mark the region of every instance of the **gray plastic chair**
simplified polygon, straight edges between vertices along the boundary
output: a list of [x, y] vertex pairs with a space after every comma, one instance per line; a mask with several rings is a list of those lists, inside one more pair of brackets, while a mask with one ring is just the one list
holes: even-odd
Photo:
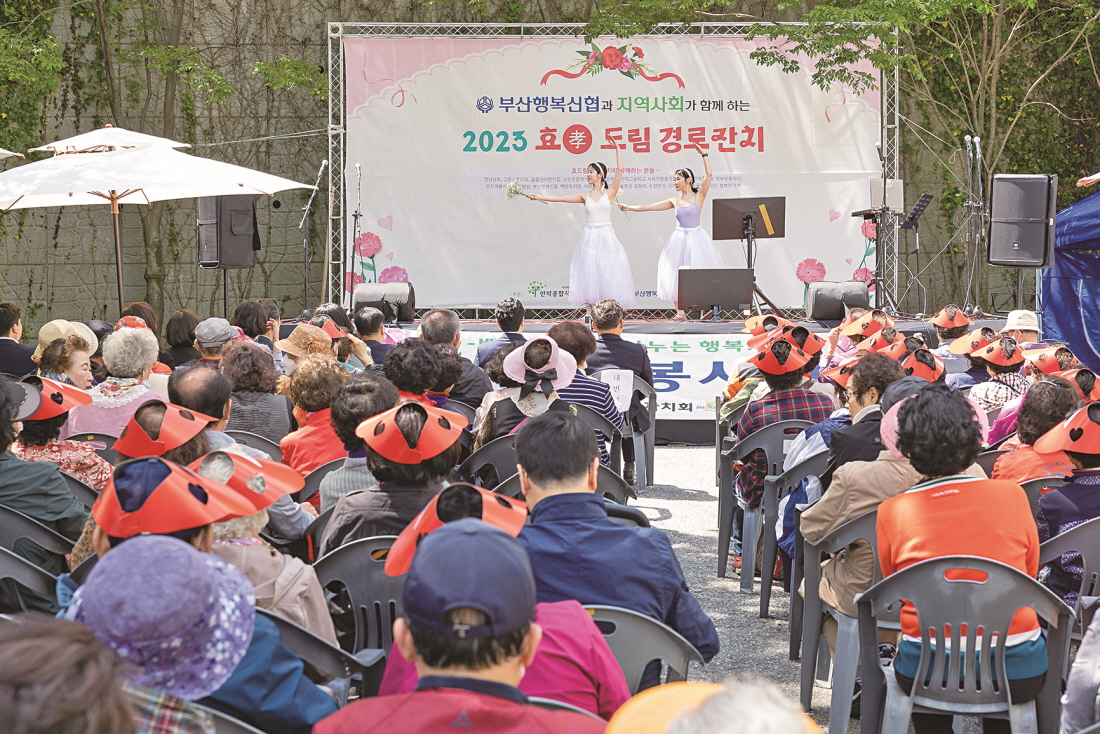
[[606, 502], [608, 517], [612, 520], [629, 527], [650, 527], [651, 525], [647, 516], [638, 508], [612, 502]]
[[625, 676], [632, 695], [637, 694], [645, 669], [651, 660], [659, 659], [668, 665], [668, 682], [686, 680], [690, 660], [705, 665], [701, 655], [691, 643], [669, 627], [649, 617], [634, 611], [618, 607], [601, 605], [584, 605], [592, 614]]
[[801, 533], [800, 526], [802, 513], [814, 503], [797, 505], [795, 510], [794, 545], [794, 554], [791, 560], [791, 576], [790, 587], [792, 591], [789, 595], [789, 661], [796, 661], [800, 660], [804, 611], [804, 597], [796, 591], [802, 586], [804, 578], [804, 538]]
[[823, 602], [820, 597], [821, 562], [825, 554], [836, 553], [858, 540], [866, 540], [871, 544], [875, 557], [873, 581], [881, 580], [881, 574], [877, 561], [877, 510], [872, 510], [841, 525], [814, 543], [804, 538], [804, 608], [803, 617], [800, 700], [805, 710], [810, 711], [815, 678], [818, 671], [820, 647], [819, 640], [823, 624], [823, 614], [828, 613], [836, 619], [838, 626], [835, 658], [833, 662], [832, 684], [829, 723], [829, 731], [847, 732], [859, 658], [858, 619], [846, 616]]
[[1067, 483], [1062, 477], [1044, 477], [1025, 482], [1020, 485], [1027, 495], [1033, 517], [1037, 516], [1039, 506], [1039, 502], [1044, 489], [1064, 487]]
[[83, 585], [92, 569], [99, 560], [97, 554], [93, 553], [70, 572], [70, 578], [78, 585]]
[[314, 569], [323, 588], [335, 583], [341, 584], [347, 589], [355, 621], [355, 631], [352, 653], [368, 648], [382, 649], [388, 654], [392, 644], [392, 627], [395, 620], [402, 612], [402, 594], [405, 576], [389, 577], [384, 572], [385, 556], [397, 536], [378, 536], [354, 541], [340, 547], [317, 560]]
[[24, 514], [0, 504], [0, 547], [14, 551], [16, 542], [20, 540], [27, 540], [50, 552], [62, 555], [72, 552], [74, 542], [34, 519]]
[[282, 456], [281, 450], [278, 444], [264, 437], [250, 432], [237, 430], [228, 430], [224, 432], [238, 443], [266, 453], [275, 461], [282, 461]]
[[[906, 734], [912, 712], [1009, 718], [1013, 732], [1057, 732], [1061, 679], [1072, 612], [1058, 597], [1034, 579], [1009, 566], [992, 560], [969, 556], [948, 556], [919, 562], [884, 579], [856, 597], [862, 655], [862, 690], [861, 717], [863, 734]], [[1048, 675], [1036, 700], [1015, 704], [1011, 702], [1004, 661], [1005, 645], [997, 645], [990, 654], [992, 636], [1005, 641], [1015, 611], [1030, 606], [1047, 624]], [[882, 667], [877, 654], [877, 616], [903, 597], [915, 606], [921, 623], [922, 653], [911, 693], [906, 696], [896, 679], [892, 664]], [[930, 632], [942, 640], [949, 625], [951, 649], [981, 650], [981, 655], [930, 655]], [[947, 580], [944, 574], [960, 568], [986, 574], [986, 581]], [[992, 678], [993, 669], [1001, 686], [995, 691]], [[965, 641], [959, 634], [965, 625]]]
[[202, 705], [196, 702], [191, 702], [191, 706], [205, 713], [210, 717], [214, 724], [216, 734], [265, 734], [265, 732], [229, 715], [212, 708]]
[[492, 491], [512, 498], [523, 499], [522, 490], [517, 472], [495, 486]]
[[1041, 567], [1058, 559], [1064, 554], [1074, 552], [1080, 554], [1083, 571], [1077, 604], [1074, 610], [1076, 619], [1072, 636], [1079, 639], [1087, 625], [1082, 628], [1081, 597], [1096, 597], [1100, 584], [1100, 518], [1094, 518], [1051, 538], [1040, 545], [1039, 563]]
[[[256, 612], [270, 619], [279, 630], [281, 641], [304, 662], [330, 678], [345, 681], [355, 676], [362, 677], [362, 697], [377, 695], [384, 671], [387, 652], [379, 649], [364, 649], [353, 655], [332, 644], [301, 626], [271, 611], [257, 608]], [[340, 697], [340, 706], [347, 705], [347, 684], [332, 687]]]
[[99, 496], [98, 492], [78, 479], [62, 471], [61, 474], [67, 485], [69, 490], [86, 508], [91, 509]]
[[778, 542], [774, 530], [779, 519], [779, 500], [787, 495], [808, 476], [820, 476], [826, 469], [828, 462], [828, 452], [823, 451], [807, 458], [795, 466], [779, 475], [765, 477], [763, 497], [761, 503], [763, 510], [763, 546], [759, 617], [766, 618], [769, 613], [772, 582], [770, 571], [775, 567], [778, 550]]
[[528, 697], [529, 703], [544, 709], [552, 711], [566, 711], [583, 715], [603, 721], [600, 717], [593, 713], [577, 706], [567, 703], [550, 699], [535, 697]]
[[988, 424], [991, 426], [998, 419], [1001, 412], [1002, 408], [998, 407], [991, 410], [987, 411], [986, 415]]
[[[577, 417], [604, 437], [606, 449], [611, 460], [611, 467], [613, 472], [620, 476], [622, 472], [621, 457], [621, 449], [624, 438], [624, 430], [618, 428], [604, 416], [587, 406], [572, 401]], [[645, 482], [644, 471], [642, 476], [636, 480], [636, 492], [644, 492]]]
[[[735, 494], [733, 483], [733, 463], [738, 460], [744, 461], [754, 450], [764, 450], [767, 464], [765, 475], [780, 475], [790, 440], [812, 424], [804, 420], [788, 420], [775, 423], [753, 433], [739, 442], [729, 437], [723, 439], [721, 454], [721, 464], [719, 494], [719, 509], [718, 576], [724, 578], [727, 571], [730, 544], [733, 534], [733, 525], [737, 504], [744, 506], [744, 521], [742, 535], [742, 564], [740, 589], [742, 593], [752, 593], [755, 571], [756, 550], [760, 537], [763, 510], [762, 503], [752, 507], [746, 506]], [[765, 569], [770, 576], [771, 569]]]
[[496, 474], [497, 484], [516, 473], [515, 442], [515, 434], [499, 437], [483, 445], [469, 457], [459, 468], [459, 475], [461, 480], [475, 485], [481, 480], [480, 486], [487, 486], [484, 479], [479, 476], [485, 467], [492, 467]]
[[118, 453], [112, 448], [117, 438], [108, 434], [96, 433], [83, 433], [67, 436], [67, 440], [74, 440], [92, 444], [94, 449], [99, 456], [109, 463], [113, 465], [117, 462], [118, 457]]
[[297, 493], [296, 502], [306, 502], [316, 494], [319, 490], [321, 480], [330, 473], [335, 470], [341, 468], [344, 464], [345, 459], [341, 458], [326, 463], [318, 467], [305, 476], [305, 484], [302, 490]]
[[[635, 446], [635, 456], [637, 472], [639, 477], [644, 476], [645, 486], [654, 486], [654, 470], [656, 419], [658, 403], [656, 392], [654, 387], [636, 374], [633, 377], [633, 391], [642, 393], [643, 400], [647, 401], [644, 405], [649, 417], [650, 425], [648, 430], [640, 434], [634, 434], [629, 418], [629, 414], [625, 415], [628, 433], [624, 434], [632, 440]], [[601, 376], [605, 369], [591, 373], [592, 378], [603, 381]]]
[[716, 450], [715, 454], [716, 464], [716, 486], [720, 486], [722, 465], [721, 456], [721, 448], [723, 444], [723, 439], [733, 437], [733, 429], [739, 421], [746, 408], [748, 403], [743, 404], [724, 420], [719, 420], [717, 416], [720, 414], [722, 406], [728, 402], [724, 395], [720, 395], [716, 398], [716, 419], [715, 444]]
[[[11, 580], [34, 592], [50, 598], [55, 598], [57, 577], [11, 551], [6, 548], [0, 547], [0, 580]], [[20, 597], [19, 602], [22, 609], [26, 612], [26, 607]]]
[[980, 454], [976, 462], [985, 472], [987, 476], [991, 476], [997, 459], [1002, 455], [1010, 452], [1005, 450], [989, 450]]
[[[601, 464], [597, 471], [597, 493], [621, 505], [626, 505], [630, 498], [637, 498], [633, 487], [629, 486], [620, 476]], [[515, 473], [494, 487], [493, 492], [502, 494], [509, 497], [523, 499], [518, 473]]]
[[476, 408], [459, 401], [451, 399], [448, 399], [443, 409], [449, 409], [464, 415], [472, 426], [476, 413]]

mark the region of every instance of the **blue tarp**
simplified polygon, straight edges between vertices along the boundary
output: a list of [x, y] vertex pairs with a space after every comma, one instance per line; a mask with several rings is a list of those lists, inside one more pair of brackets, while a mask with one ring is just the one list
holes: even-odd
[[1058, 212], [1056, 222], [1055, 252], [1052, 266], [1041, 271], [1042, 316], [1043, 336], [1046, 340], [1066, 343], [1078, 358], [1094, 371], [1100, 368], [1100, 253], [1100, 214], [1100, 191]]

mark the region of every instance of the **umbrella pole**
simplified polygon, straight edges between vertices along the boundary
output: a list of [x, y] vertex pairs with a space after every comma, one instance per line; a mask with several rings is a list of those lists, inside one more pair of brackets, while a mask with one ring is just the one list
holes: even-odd
[[111, 211], [113, 218], [116, 264], [116, 271], [118, 295], [119, 314], [121, 319], [121, 314], [124, 308], [124, 296], [123, 273], [120, 222], [120, 212], [118, 200], [114, 191], [111, 191]]

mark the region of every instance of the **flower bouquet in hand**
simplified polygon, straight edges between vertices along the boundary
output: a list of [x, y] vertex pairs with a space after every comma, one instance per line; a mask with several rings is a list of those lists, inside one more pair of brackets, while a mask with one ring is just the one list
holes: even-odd
[[[525, 198], [529, 195], [522, 191], [517, 182], [513, 181], [506, 187], [506, 198], [510, 200], [519, 197]], [[547, 204], [549, 202], [541, 201], [540, 203]]]

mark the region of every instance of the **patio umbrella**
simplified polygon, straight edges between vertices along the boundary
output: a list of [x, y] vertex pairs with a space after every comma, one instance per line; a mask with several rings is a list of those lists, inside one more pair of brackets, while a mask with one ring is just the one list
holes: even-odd
[[20, 154], [8, 151], [4, 149], [0, 148], [0, 159], [11, 157], [15, 157], [24, 158], [24, 156]]
[[59, 154], [98, 152], [149, 145], [158, 145], [173, 148], [191, 148], [188, 144], [112, 126], [107, 124], [106, 127], [30, 149], [30, 152], [48, 152]]
[[1079, 179], [1076, 183], [1078, 187], [1091, 185], [1095, 183], [1100, 182], [1100, 173], [1097, 173], [1090, 176]]
[[0, 174], [0, 210], [109, 203], [113, 217], [118, 295], [120, 312], [124, 305], [119, 203], [150, 203], [163, 200], [245, 194], [265, 194], [270, 196], [287, 189], [316, 187], [243, 167], [186, 154], [163, 145], [146, 145], [138, 147], [98, 153], [57, 155], [48, 159], [19, 166]]

